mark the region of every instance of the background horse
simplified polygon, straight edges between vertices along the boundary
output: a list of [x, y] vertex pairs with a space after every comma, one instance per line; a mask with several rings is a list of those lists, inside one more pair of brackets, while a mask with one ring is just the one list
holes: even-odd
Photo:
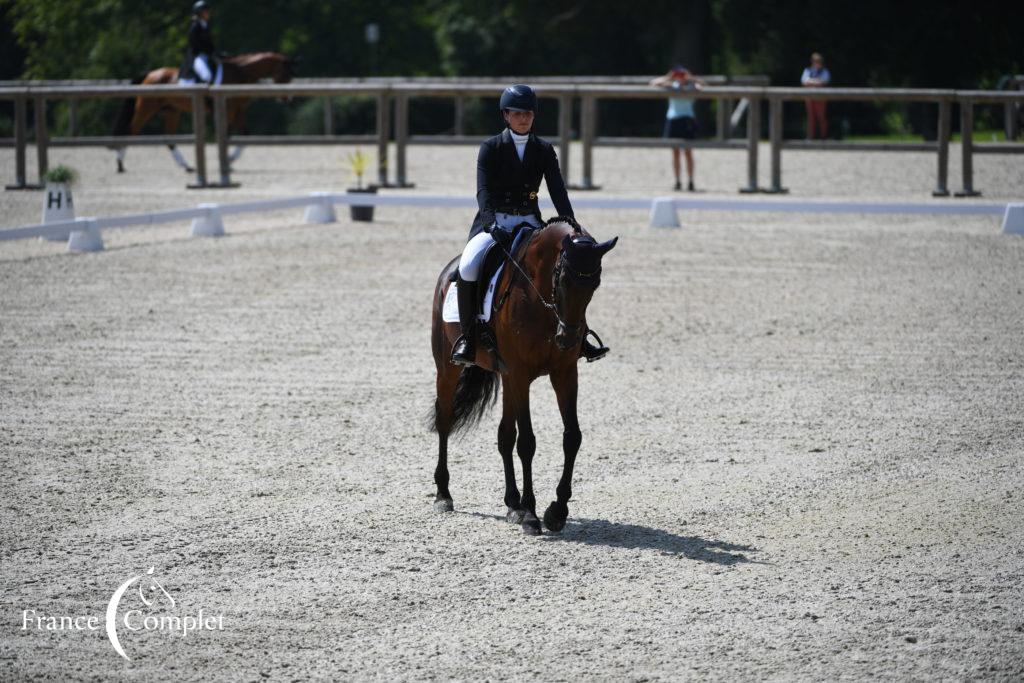
[[[158, 97], [126, 99], [119, 113], [114, 130], [114, 135], [139, 135], [146, 123], [158, 114], [163, 114], [164, 132], [169, 135], [176, 134], [181, 114], [192, 112], [192, 101], [190, 97]], [[269, 79], [276, 83], [286, 83], [292, 81], [299, 60], [273, 51], [240, 55], [223, 58], [223, 84], [247, 84]], [[172, 67], [162, 67], [132, 81], [133, 84], [150, 85], [177, 85], [179, 69]], [[227, 100], [227, 114], [229, 130], [245, 132], [245, 111], [249, 102], [246, 98], [232, 98]], [[188, 171], [193, 171], [172, 143], [169, 147], [176, 162]], [[125, 171], [123, 162], [127, 147], [118, 147], [118, 173]], [[239, 157], [242, 149], [240, 145], [231, 156], [232, 161]]]
[[[574, 463], [582, 438], [577, 417], [578, 361], [580, 345], [587, 329], [585, 311], [599, 284], [602, 256], [614, 247], [618, 238], [599, 244], [573, 222], [556, 218], [532, 237], [521, 260], [521, 268], [507, 262], [495, 292], [504, 302], [490, 320], [502, 361], [502, 416], [498, 429], [498, 448], [504, 465], [507, 520], [521, 524], [525, 534], [541, 534], [532, 480], [532, 461], [536, 448], [529, 407], [529, 387], [541, 375], [550, 375], [563, 423], [564, 465], [555, 500], [544, 513], [544, 526], [553, 531], [561, 531], [567, 519]], [[442, 312], [446, 292], [458, 263], [457, 257], [444, 268], [435, 287], [432, 322], [432, 349], [437, 371], [433, 422], [439, 438], [439, 451], [435, 477], [437, 492], [434, 507], [441, 512], [455, 509], [448, 486], [447, 450], [448, 436], [454, 431], [477, 423], [497, 397], [497, 370], [490, 352], [478, 345], [476, 365], [464, 368], [450, 363], [451, 349], [460, 332], [458, 323], [443, 323]], [[523, 491], [518, 490], [512, 456], [514, 445], [520, 458], [523, 475]]]

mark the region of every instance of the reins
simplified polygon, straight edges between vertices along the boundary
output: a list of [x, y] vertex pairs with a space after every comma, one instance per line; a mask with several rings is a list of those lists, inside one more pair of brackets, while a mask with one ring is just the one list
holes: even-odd
[[[508, 251], [500, 241], [496, 241], [499, 246], [512, 264], [519, 272], [537, 295], [542, 305], [554, 314], [559, 324], [566, 325], [561, 318], [554, 303], [549, 303], [517, 261]], [[511, 293], [513, 281], [514, 280], [510, 279], [509, 285], [499, 302], [499, 308]], [[528, 243], [524, 247], [524, 257], [525, 252], [528, 247]]]
[[[566, 323], [559, 314], [556, 304], [547, 300], [533, 282], [529, 276], [514, 257], [501, 242], [496, 240], [499, 246], [516, 269], [524, 278], [536, 294], [542, 305], [553, 313], [558, 323], [564, 328], [570, 329], [575, 328]], [[599, 276], [601, 272], [601, 267], [590, 273], [585, 273], [572, 270], [567, 264], [564, 250], [560, 250], [558, 259], [552, 273], [552, 295], [554, 296], [562, 269], [566, 267], [571, 277], [578, 279], [587, 279]], [[556, 217], [546, 222], [544, 228], [556, 222], [566, 222], [573, 228], [573, 234], [583, 234], [583, 230], [576, 221], [569, 217]], [[509, 286], [499, 301], [498, 308], [505, 301], [511, 292], [513, 282], [510, 278]], [[523, 250], [524, 256], [528, 247], [528, 241]]]

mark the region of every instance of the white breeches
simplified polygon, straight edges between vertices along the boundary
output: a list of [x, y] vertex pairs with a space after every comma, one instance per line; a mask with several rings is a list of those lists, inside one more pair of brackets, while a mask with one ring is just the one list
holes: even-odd
[[[480, 233], [469, 240], [462, 254], [458, 267], [460, 277], [464, 280], [474, 282], [478, 280], [486, 250], [493, 240], [489, 233]], [[496, 223], [500, 226], [511, 230], [516, 226], [525, 222], [537, 228], [543, 227], [536, 217], [531, 215], [524, 216], [501, 213], [495, 213]]]
[[215, 85], [219, 85], [222, 79], [223, 73], [222, 66], [218, 64], [217, 74], [215, 79], [209, 64], [209, 56], [202, 54], [194, 58], [193, 65], [194, 72], [198, 75], [201, 81]]

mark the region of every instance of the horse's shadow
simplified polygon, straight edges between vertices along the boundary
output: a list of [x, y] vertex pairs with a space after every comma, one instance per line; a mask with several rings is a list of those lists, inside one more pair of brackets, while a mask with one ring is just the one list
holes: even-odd
[[[551, 542], [565, 542], [616, 548], [659, 551], [664, 555], [679, 556], [698, 561], [727, 566], [744, 563], [762, 563], [748, 557], [746, 553], [758, 552], [756, 547], [694, 536], [683, 536], [660, 529], [641, 525], [614, 522], [598, 519], [577, 518], [569, 521], [562, 532], [556, 534], [546, 533], [544, 538]], [[464, 512], [475, 517], [503, 520], [501, 516], [476, 512]]]

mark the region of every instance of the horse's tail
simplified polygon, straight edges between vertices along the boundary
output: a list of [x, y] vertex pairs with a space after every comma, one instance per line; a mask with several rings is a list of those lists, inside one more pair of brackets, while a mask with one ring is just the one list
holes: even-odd
[[[114, 124], [113, 135], [119, 136], [128, 135], [130, 132], [131, 122], [135, 112], [136, 97], [122, 99], [122, 104]], [[136, 85], [141, 84], [145, 78], [147, 74], [144, 73], [131, 80], [131, 84]]]
[[[461, 372], [454, 395], [451, 433], [476, 425], [488, 410], [496, 401], [498, 393], [498, 383], [497, 374], [475, 366], [467, 366]], [[437, 432], [439, 415], [437, 400], [434, 403], [433, 430]]]

